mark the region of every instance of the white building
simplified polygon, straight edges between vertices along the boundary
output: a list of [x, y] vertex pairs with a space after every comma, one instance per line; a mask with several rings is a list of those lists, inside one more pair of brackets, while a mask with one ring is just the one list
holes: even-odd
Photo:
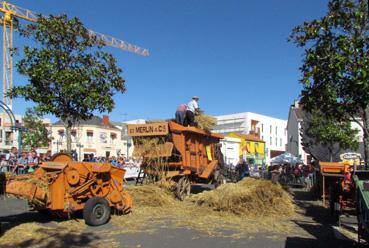
[[239, 156], [241, 143], [241, 139], [237, 138], [228, 137], [223, 137], [225, 138], [220, 141], [221, 145], [221, 151], [224, 157], [224, 160], [227, 165], [229, 165], [236, 166], [238, 163], [240, 159]]
[[[0, 116], [0, 151], [2, 152], [6, 152], [10, 150], [12, 146], [19, 148], [19, 138], [23, 137], [19, 134], [19, 129], [23, 127], [23, 117], [22, 115], [14, 114], [15, 122], [16, 123], [12, 123], [14, 122], [13, 118], [9, 118], [9, 115], [1, 111]], [[43, 123], [46, 124], [46, 128], [50, 128], [51, 123], [50, 119], [42, 119]], [[47, 150], [49, 148], [47, 147], [43, 147], [43, 150]], [[25, 132], [28, 130], [24, 130], [21, 132]], [[13, 128], [17, 126], [18, 129]], [[24, 147], [22, 147], [22, 150], [24, 150]]]
[[22, 116], [20, 115], [14, 115], [15, 118], [17, 123], [12, 123], [11, 119], [5, 112], [1, 112], [0, 115], [0, 149], [2, 152], [7, 151], [9, 151], [12, 146], [14, 146], [18, 148], [18, 131], [13, 130], [15, 125], [20, 126], [22, 123]]
[[287, 146], [286, 151], [297, 157], [301, 158], [304, 162], [305, 164], [310, 163], [311, 159], [311, 156], [307, 153], [305, 152], [301, 143], [302, 143], [301, 129], [304, 116], [304, 113], [300, 107], [299, 109], [299, 105], [297, 101], [295, 101], [295, 102], [290, 108], [288, 117], [287, 128], [287, 133], [288, 137], [287, 142]]
[[120, 127], [122, 132], [123, 146], [122, 154], [126, 157], [132, 157], [133, 151], [134, 149], [133, 142], [132, 138], [128, 135], [128, 130], [127, 125], [130, 124], [144, 124], [147, 122], [143, 119], [137, 119], [135, 120], [125, 121]]
[[[108, 115], [102, 118], [95, 116], [90, 119], [81, 121], [71, 130], [72, 142], [72, 150], [76, 150], [79, 160], [81, 160], [90, 154], [94, 154], [94, 156], [101, 157], [116, 156], [121, 155], [124, 149], [121, 130], [110, 123]], [[66, 132], [62, 121], [58, 121], [52, 125], [51, 131], [53, 140], [51, 146], [52, 154], [59, 152], [66, 149]]]
[[287, 140], [287, 129], [286, 131], [287, 121], [285, 120], [275, 118], [250, 112], [246, 112], [240, 113], [226, 115], [216, 116], [217, 120], [217, 125], [213, 131], [224, 134], [235, 132], [246, 134], [255, 134], [259, 136], [259, 138], [265, 141], [266, 149], [266, 163], [269, 163], [270, 158], [274, 157], [284, 152], [286, 148]]

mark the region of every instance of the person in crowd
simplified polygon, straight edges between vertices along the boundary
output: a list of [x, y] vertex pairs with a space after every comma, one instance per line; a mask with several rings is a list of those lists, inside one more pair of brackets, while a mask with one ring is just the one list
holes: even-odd
[[71, 153], [72, 158], [74, 161], [78, 161], [78, 156], [76, 150], [72, 150]]
[[30, 173], [34, 172], [35, 170], [38, 166], [40, 162], [40, 159], [36, 151], [34, 150], [33, 149], [28, 157], [28, 161], [27, 168], [28, 168], [27, 172]]
[[113, 166], [117, 166], [118, 164], [117, 160], [115, 156], [112, 156], [110, 160], [110, 162]]
[[277, 165], [273, 165], [275, 166], [272, 166], [271, 173], [272, 174], [271, 177], [271, 181], [274, 183], [278, 183], [279, 181], [279, 176], [280, 176], [282, 169], [281, 171], [282, 166]]
[[48, 150], [45, 155], [44, 158], [45, 161], [51, 161], [52, 155], [51, 154], [51, 150]]
[[184, 126], [185, 124], [186, 126], [186, 121], [185, 123], [186, 118], [185, 118], [186, 116], [187, 106], [186, 104], [182, 104], [178, 106], [175, 113], [175, 118], [177, 123]]
[[18, 149], [15, 147], [11, 147], [10, 153], [8, 153], [6, 159], [8, 163], [9, 171], [15, 172], [16, 167], [17, 163], [18, 155]]
[[197, 115], [200, 111], [198, 103], [199, 99], [199, 97], [195, 96], [193, 96], [191, 101], [187, 104], [186, 117], [184, 118], [186, 118], [185, 122], [186, 126], [195, 126], [195, 115]]
[[0, 160], [1, 158], [0, 165], [0, 172], [7, 172], [8, 170], [8, 162], [6, 161], [6, 157], [5, 155], [1, 155]]
[[89, 162], [96, 162], [96, 158], [95, 158], [93, 153], [91, 153], [89, 157]]
[[21, 156], [18, 160], [17, 165], [17, 173], [20, 174], [24, 174], [28, 164], [27, 154], [26, 152], [22, 152]]

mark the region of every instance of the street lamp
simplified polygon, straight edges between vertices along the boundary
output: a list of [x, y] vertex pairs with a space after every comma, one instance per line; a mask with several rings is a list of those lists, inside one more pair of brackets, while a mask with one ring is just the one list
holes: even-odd
[[77, 146], [79, 150], [78, 161], [81, 161], [81, 148], [85, 147], [80, 143], [77, 143], [76, 146]]
[[59, 144], [61, 146], [62, 145], [62, 141], [64, 136], [64, 133], [60, 133], [60, 137], [58, 141], [56, 142], [57, 146], [57, 153], [59, 153]]
[[132, 145], [131, 140], [129, 137], [127, 140], [127, 160], [129, 156], [129, 149], [131, 146]]

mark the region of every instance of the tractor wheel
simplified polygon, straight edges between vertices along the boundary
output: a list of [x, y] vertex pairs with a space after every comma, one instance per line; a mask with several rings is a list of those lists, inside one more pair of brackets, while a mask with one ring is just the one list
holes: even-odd
[[86, 224], [92, 226], [97, 226], [105, 224], [109, 219], [110, 218], [111, 208], [110, 208], [107, 200], [103, 198], [99, 197], [91, 197], [85, 204], [83, 211], [83, 217], [85, 221]]
[[190, 195], [191, 189], [191, 183], [188, 177], [184, 176], [180, 178], [177, 184], [176, 191], [176, 196], [179, 200], [183, 201], [186, 197]]

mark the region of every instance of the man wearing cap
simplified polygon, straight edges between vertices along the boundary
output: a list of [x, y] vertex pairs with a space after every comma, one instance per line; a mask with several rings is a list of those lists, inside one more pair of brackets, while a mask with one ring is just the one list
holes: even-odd
[[198, 114], [199, 110], [198, 102], [199, 98], [200, 97], [194, 96], [193, 96], [191, 101], [187, 104], [186, 119], [186, 123], [190, 126], [195, 126], [195, 121], [194, 123], [195, 117], [195, 115]]

